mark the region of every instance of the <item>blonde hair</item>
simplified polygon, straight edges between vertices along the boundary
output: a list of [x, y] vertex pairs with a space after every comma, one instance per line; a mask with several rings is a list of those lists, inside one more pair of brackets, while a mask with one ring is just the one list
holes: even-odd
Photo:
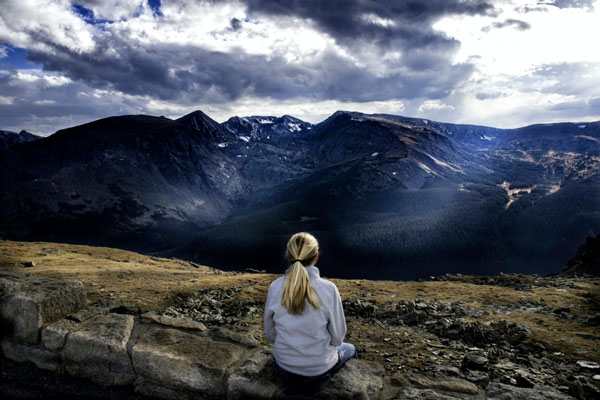
[[291, 265], [287, 270], [284, 281], [282, 294], [281, 303], [291, 314], [302, 314], [305, 309], [307, 300], [315, 309], [320, 308], [316, 297], [312, 289], [308, 273], [304, 267], [310, 263], [318, 254], [319, 249], [317, 239], [307, 232], [301, 232], [293, 235], [288, 242], [286, 249], [286, 258]]

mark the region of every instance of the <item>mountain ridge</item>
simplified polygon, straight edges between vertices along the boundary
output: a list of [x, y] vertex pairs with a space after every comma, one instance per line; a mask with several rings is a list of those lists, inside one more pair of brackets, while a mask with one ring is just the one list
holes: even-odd
[[[287, 115], [281, 117], [267, 116], [233, 117], [220, 124], [199, 110], [177, 119], [142, 115], [110, 117], [59, 131], [52, 136], [16, 146], [0, 154], [0, 222], [0, 234], [13, 239], [50, 239], [95, 244], [120, 245], [136, 251], [157, 252], [208, 263], [228, 270], [243, 261], [256, 268], [275, 259], [259, 256], [297, 230], [317, 231], [333, 250], [323, 257], [340, 260], [339, 273], [346, 277], [367, 273], [372, 277], [403, 278], [449, 272], [497, 273], [501, 271], [551, 272], [558, 270], [586, 236], [600, 229], [599, 179], [600, 175], [600, 123], [539, 124], [511, 130], [451, 124], [399, 116], [341, 111], [314, 125]], [[364, 273], [359, 269], [366, 261], [374, 266]]]

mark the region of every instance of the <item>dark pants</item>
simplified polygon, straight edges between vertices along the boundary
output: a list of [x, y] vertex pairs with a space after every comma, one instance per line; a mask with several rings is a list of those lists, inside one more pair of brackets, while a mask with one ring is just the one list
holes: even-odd
[[274, 358], [273, 367], [276, 372], [287, 379], [298, 382], [322, 382], [333, 375], [351, 358], [359, 359], [354, 346], [349, 343], [344, 342], [339, 346], [337, 347], [338, 355], [338, 361], [331, 369], [320, 375], [314, 376], [305, 376], [292, 373], [284, 369], [278, 365]]

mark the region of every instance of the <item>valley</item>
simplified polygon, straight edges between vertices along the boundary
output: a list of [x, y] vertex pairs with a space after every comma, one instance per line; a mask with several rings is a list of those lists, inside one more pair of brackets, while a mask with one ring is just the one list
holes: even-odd
[[178, 257], [232, 271], [243, 265], [274, 272], [282, 262], [277, 251], [292, 233], [304, 230], [314, 232], [322, 244], [324, 261], [332, 265], [336, 276], [347, 278], [414, 279], [447, 273], [496, 274], [514, 272], [543, 274], [558, 271], [586, 238], [600, 231], [600, 150], [594, 138], [600, 138], [600, 123], [573, 123], [543, 124], [509, 130], [469, 125], [459, 125], [391, 115], [338, 111], [319, 124], [311, 124], [290, 116], [233, 117], [221, 124], [198, 110], [177, 120], [147, 116], [118, 116], [59, 131], [48, 137], [12, 145], [0, 154], [0, 237], [18, 240], [50, 240], [82, 244], [115, 246], [157, 256]]

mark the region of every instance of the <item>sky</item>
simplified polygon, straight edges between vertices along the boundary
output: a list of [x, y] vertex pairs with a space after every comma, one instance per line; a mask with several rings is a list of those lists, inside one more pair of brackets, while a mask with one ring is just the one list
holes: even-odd
[[145, 114], [176, 118], [198, 109], [220, 122], [234, 115], [291, 115], [316, 124], [337, 110], [394, 114], [450, 122], [511, 128], [538, 123], [600, 120], [600, 0], [548, 0], [543, 2], [499, 0], [326, 0], [210, 0], [3, 0], [0, 9], [0, 130], [26, 131], [45, 136], [63, 128], [114, 115]]

